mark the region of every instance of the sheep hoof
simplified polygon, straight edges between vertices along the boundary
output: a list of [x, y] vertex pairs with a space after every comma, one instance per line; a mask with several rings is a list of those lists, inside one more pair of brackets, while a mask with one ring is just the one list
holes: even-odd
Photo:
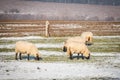
[[41, 56], [40, 58], [35, 58], [35, 60], [39, 60], [37, 61], [42, 60]]
[[79, 57], [77, 57], [77, 60], [79, 60]]
[[15, 60], [18, 60], [17, 56], [16, 58], [15, 56]]
[[73, 60], [72, 56], [71, 58], [70, 56], [70, 60]]
[[91, 58], [90, 57], [86, 57], [87, 60]]
[[39, 60], [43, 60], [44, 59], [40, 57]]
[[84, 57], [81, 58], [84, 60]]

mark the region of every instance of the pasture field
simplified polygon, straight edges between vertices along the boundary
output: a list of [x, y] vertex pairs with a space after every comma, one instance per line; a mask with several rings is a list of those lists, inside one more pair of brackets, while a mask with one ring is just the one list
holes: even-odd
[[[33, 36], [24, 36], [22, 37], [1, 37], [0, 40], [0, 80], [22, 80], [20, 79], [27, 80], [32, 80], [30, 79], [39, 80], [84, 80], [120, 80], [120, 75], [119, 77], [120, 71], [120, 36], [94, 36], [94, 41], [93, 39], [94, 44], [88, 47], [91, 52], [91, 56], [90, 60], [85, 60], [87, 59], [82, 60], [81, 57], [78, 61], [76, 57], [77, 55], [74, 54], [74, 59], [72, 60], [69, 59], [65, 52], [62, 51], [63, 42], [68, 38], [71, 37], [53, 37]], [[15, 60], [15, 51], [14, 53], [15, 42], [20, 40], [23, 40], [31, 42], [35, 44], [38, 48], [42, 56], [42, 60], [38, 61], [35, 61], [33, 56], [30, 57], [30, 61], [28, 61], [26, 60], [27, 56], [26, 55], [22, 56], [23, 60]]]
[[[50, 21], [49, 34], [50, 37], [44, 37], [45, 35], [45, 21], [23, 21], [25, 20], [19, 21], [11, 21], [7, 20], [9, 21], [0, 21], [0, 80], [19, 80], [23, 79], [24, 80], [120, 80], [120, 22], [110, 22], [90, 21]], [[88, 47], [91, 53], [91, 56], [90, 60], [82, 59], [77, 60], [77, 55], [75, 54], [73, 55], [74, 59], [70, 60], [66, 54], [66, 52], [63, 52], [62, 49], [64, 42], [66, 39], [72, 36], [80, 36], [80, 34], [85, 31], [89, 31], [93, 32], [94, 35], [93, 40], [93, 45], [89, 46]], [[20, 40], [22, 40], [31, 42], [35, 44], [39, 50], [40, 53], [43, 59], [39, 61], [35, 61], [33, 56], [30, 57], [30, 61], [27, 61], [27, 57], [26, 55], [22, 55], [23, 60], [15, 60], [15, 53], [14, 49], [15, 47], [15, 43]]]

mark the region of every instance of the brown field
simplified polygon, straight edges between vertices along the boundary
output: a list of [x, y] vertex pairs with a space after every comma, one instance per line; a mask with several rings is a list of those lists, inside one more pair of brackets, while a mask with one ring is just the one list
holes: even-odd
[[[81, 33], [85, 31], [89, 31], [94, 32], [92, 33], [96, 36], [109, 36], [120, 35], [120, 22], [108, 22], [92, 21], [50, 21], [49, 34], [49, 36], [77, 36], [81, 34]], [[0, 21], [0, 37], [7, 36], [29, 36], [34, 35], [45, 36], [45, 21], [41, 21], [37, 20], [37, 21], [28, 20], [24, 21], [26, 20], [20, 20], [16, 21], [12, 20], [11, 21], [7, 20], [8, 21]]]

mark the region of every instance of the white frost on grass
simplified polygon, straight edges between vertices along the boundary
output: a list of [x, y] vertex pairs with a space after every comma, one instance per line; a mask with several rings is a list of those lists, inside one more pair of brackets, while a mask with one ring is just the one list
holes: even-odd
[[67, 39], [69, 37], [48, 37], [36, 36], [25, 36], [23, 37], [4, 37], [0, 38], [0, 40], [13, 40], [11, 41], [18, 40], [34, 40], [47, 39]]
[[[49, 51], [41, 50], [38, 52], [42, 55], [51, 56], [49, 55], [54, 55], [58, 56], [65, 55], [67, 53], [55, 51]], [[0, 55], [15, 55], [15, 52], [0, 52]]]
[[[39, 53], [42, 55], [50, 56], [51, 55], [61, 56], [62, 55], [67, 55], [65, 51], [64, 53], [61, 49], [61, 53], [60, 51], [49, 51], [43, 50], [39, 50]], [[118, 57], [116, 56], [120, 57], [120, 53], [118, 52], [105, 52], [107, 53], [103, 52], [99, 53], [101, 52], [93, 52], [92, 51], [91, 56], [113, 56]], [[11, 55], [15, 54], [15, 52], [0, 52], [0, 55]]]
[[43, 55], [48, 55], [46, 56], [54, 55], [59, 56], [67, 54], [63, 52], [53, 51], [48, 51], [42, 50], [38, 52], [42, 53], [40, 54]]
[[34, 44], [39, 48], [62, 48], [62, 45], [64, 44], [60, 43], [37, 43], [39, 44]]
[[0, 38], [0, 40], [22, 40], [35, 39], [45, 39], [45, 37], [37, 36], [26, 36], [24, 37], [4, 37]]
[[[47, 63], [31, 62], [14, 61], [12, 62], [1, 62], [0, 65], [2, 65], [0, 72], [0, 80], [7, 79], [79, 79], [87, 77], [89, 80], [89, 78], [98, 77], [107, 77], [116, 78], [120, 78], [119, 74], [120, 74], [119, 70], [120, 70], [119, 68], [113, 68], [110, 66], [104, 66], [100, 67], [102, 66], [97, 66], [96, 64], [92, 63]], [[106, 65], [108, 65], [107, 63]]]
[[[35, 36], [27, 36], [23, 37], [4, 37], [0, 38], [0, 40], [22, 40], [35, 39], [66, 39], [70, 37], [71, 36], [67, 37], [50, 37], [46, 38], [48, 37]], [[120, 38], [120, 36], [92, 36], [95, 38]]]
[[[35, 43], [36, 47], [39, 48], [62, 48], [63, 43], [62, 45], [62, 43]], [[1, 43], [0, 48], [5, 48], [10, 49], [15, 48], [15, 44], [2, 44]]]
[[118, 36], [93, 36], [93, 38], [99, 38], [97, 39], [104, 38], [120, 38], [119, 34]]
[[15, 48], [15, 44], [4, 44], [0, 45], [1, 50], [3, 48], [11, 49]]
[[0, 55], [15, 55], [15, 52], [0, 52]]
[[92, 52], [91, 55], [94, 56], [120, 56], [120, 52]]

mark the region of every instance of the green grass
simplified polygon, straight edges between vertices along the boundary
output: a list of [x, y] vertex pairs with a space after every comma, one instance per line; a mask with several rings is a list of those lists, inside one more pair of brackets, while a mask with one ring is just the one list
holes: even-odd
[[[73, 58], [74, 56], [73, 60], [70, 60], [68, 56], [65, 55], [63, 56], [49, 55], [51, 56], [42, 56], [42, 60], [38, 61], [34, 60], [34, 57], [30, 56], [31, 58], [30, 57], [30, 62], [61, 62], [74, 63], [81, 63], [79, 62], [85, 63], [89, 63], [102, 62], [108, 59], [112, 59], [116, 57], [112, 56], [91, 56], [91, 58], [89, 60], [85, 59], [84, 60], [81, 58], [77, 59], [77, 58], [74, 54]], [[5, 61], [15, 60], [15, 55], [1, 55], [0, 58], [0, 60]], [[25, 56], [22, 56], [22, 60], [20, 61], [27, 61], [26, 58], [27, 60], [27, 55], [23, 55]]]
[[119, 42], [120, 45], [120, 38], [102, 38], [98, 39], [100, 38], [96, 39], [98, 38], [95, 39], [94, 37], [93, 42], [101, 43], [105, 42], [103, 43], [112, 43]]
[[[93, 40], [94, 44], [92, 46], [88, 46], [89, 50], [92, 52], [120, 52], [120, 38], [94, 38]], [[38, 43], [47, 44], [51, 43], [52, 44], [63, 43], [66, 39], [66, 37], [48, 37], [50, 38], [38, 39], [28, 39], [28, 41], [29, 41], [36, 44]], [[15, 44], [17, 40], [0, 40], [0, 45], [9, 44]], [[60, 48], [54, 48], [50, 47], [52, 48], [37, 48], [40, 50], [53, 51], [57, 51], [61, 52], [62, 51], [62, 47]], [[15, 50], [12, 48], [13, 49], [9, 48], [0, 48], [0, 52], [10, 52]]]
[[[53, 37], [53, 40], [52, 38], [38, 39], [28, 39], [27, 41], [34, 43], [54, 43], [52, 44], [56, 43], [60, 43], [65, 41], [67, 39], [58, 37]], [[0, 40], [0, 44], [14, 44], [18, 41], [20, 40]], [[24, 38], [23, 41], [25, 41]]]
[[15, 51], [15, 49], [11, 49], [5, 48], [0, 48], [0, 52], [11, 52]]

